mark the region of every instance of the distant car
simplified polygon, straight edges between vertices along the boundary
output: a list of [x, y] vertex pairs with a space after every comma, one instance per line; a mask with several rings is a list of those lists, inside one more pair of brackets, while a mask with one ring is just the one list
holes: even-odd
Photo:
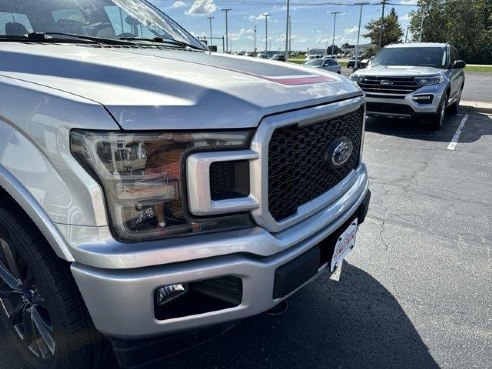
[[244, 56], [254, 57], [257, 55], [253, 52], [245, 52]]
[[311, 68], [322, 69], [335, 73], [341, 74], [341, 67], [336, 60], [332, 59], [328, 57], [324, 57], [326, 58], [321, 58], [308, 61], [304, 63], [304, 66]]
[[268, 59], [268, 55], [264, 52], [261, 52], [257, 54], [257, 58], [266, 59]]
[[306, 62], [310, 60], [322, 58], [324, 56], [320, 54], [310, 54], [305, 56], [307, 57], [303, 60]]
[[273, 54], [272, 60], [281, 61], [285, 61], [285, 54], [275, 54], [274, 56]]
[[351, 68], [360, 67], [361, 59], [360, 57], [357, 57], [350, 59], [347, 64], [347, 68]]

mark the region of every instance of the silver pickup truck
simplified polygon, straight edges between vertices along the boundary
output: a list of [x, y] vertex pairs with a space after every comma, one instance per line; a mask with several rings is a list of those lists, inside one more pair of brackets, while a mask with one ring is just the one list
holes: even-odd
[[209, 53], [206, 47], [154, 6], [142, 0], [5, 0], [0, 2], [0, 332], [11, 362], [19, 362], [19, 368], [103, 368], [113, 352], [122, 367], [135, 367], [181, 350], [227, 330], [240, 319], [274, 309], [279, 310], [287, 297], [322, 273], [339, 271], [342, 261], [354, 245], [356, 232], [366, 215], [370, 199], [366, 167], [362, 159], [366, 101], [357, 85], [340, 75], [283, 63]]

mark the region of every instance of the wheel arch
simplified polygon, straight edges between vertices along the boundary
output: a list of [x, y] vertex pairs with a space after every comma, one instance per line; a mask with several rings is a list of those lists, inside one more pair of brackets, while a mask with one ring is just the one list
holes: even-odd
[[66, 261], [70, 262], [74, 262], [75, 260], [68, 246], [58, 230], [44, 210], [37, 201], [23, 185], [9, 172], [2, 166], [0, 166], [0, 199], [9, 198], [13, 199], [24, 212], [33, 222], [46, 239], [57, 256]]

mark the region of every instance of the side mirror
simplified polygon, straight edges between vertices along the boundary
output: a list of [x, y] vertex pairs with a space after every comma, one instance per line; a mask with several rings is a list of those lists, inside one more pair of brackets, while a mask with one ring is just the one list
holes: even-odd
[[452, 69], [462, 69], [466, 67], [466, 62], [462, 60], [456, 60], [452, 66]]

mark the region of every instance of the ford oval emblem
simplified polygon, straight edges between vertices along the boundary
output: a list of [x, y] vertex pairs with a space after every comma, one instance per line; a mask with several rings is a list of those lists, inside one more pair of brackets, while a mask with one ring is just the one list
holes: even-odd
[[393, 85], [393, 81], [389, 80], [383, 80], [379, 83], [384, 86], [389, 86]]
[[345, 137], [341, 137], [330, 144], [326, 154], [325, 159], [329, 166], [334, 169], [340, 167], [348, 161], [351, 156], [354, 147], [352, 142], [349, 138]]

